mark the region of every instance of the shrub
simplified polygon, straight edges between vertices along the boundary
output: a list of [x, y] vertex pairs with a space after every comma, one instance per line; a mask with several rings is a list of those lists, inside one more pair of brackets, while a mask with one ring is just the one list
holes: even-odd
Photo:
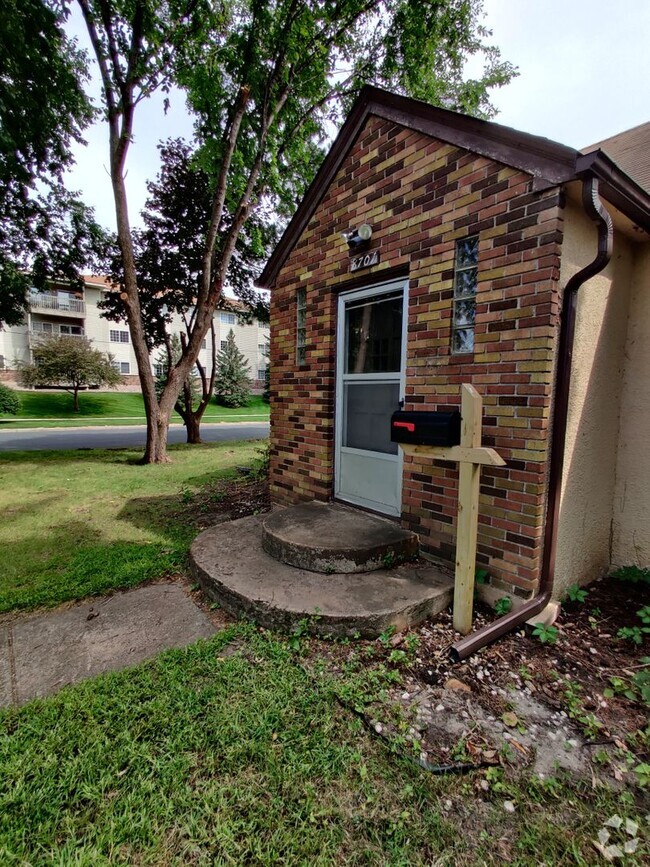
[[14, 390], [0, 383], [0, 415], [6, 414], [11, 415], [17, 415], [20, 409], [20, 399]]

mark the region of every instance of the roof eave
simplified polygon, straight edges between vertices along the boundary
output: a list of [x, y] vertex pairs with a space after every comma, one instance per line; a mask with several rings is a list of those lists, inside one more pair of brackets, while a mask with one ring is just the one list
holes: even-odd
[[602, 196], [646, 232], [650, 232], [650, 195], [615, 163], [605, 151], [599, 149], [586, 154], [579, 154], [576, 160], [575, 174], [578, 179], [593, 175], [600, 181], [600, 191]]

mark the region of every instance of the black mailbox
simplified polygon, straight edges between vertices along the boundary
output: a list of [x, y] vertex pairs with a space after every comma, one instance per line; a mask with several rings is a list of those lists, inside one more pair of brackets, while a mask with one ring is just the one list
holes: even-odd
[[457, 411], [430, 412], [424, 411], [398, 411], [392, 414], [391, 423], [391, 441], [399, 443], [436, 446], [454, 446], [460, 443], [461, 414]]

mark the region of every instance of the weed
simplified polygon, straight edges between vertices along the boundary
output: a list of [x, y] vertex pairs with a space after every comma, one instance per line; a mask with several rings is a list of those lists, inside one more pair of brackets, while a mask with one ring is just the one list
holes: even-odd
[[494, 611], [498, 616], [502, 616], [510, 612], [512, 608], [512, 600], [508, 596], [504, 596], [497, 600], [494, 606]]
[[385, 569], [392, 569], [396, 562], [396, 557], [394, 551], [388, 551], [382, 556], [381, 561]]
[[419, 648], [420, 644], [420, 640], [418, 636], [413, 633], [409, 633], [405, 638], [404, 642], [410, 655], [414, 656]]
[[575, 583], [567, 588], [563, 601], [567, 602], [583, 604], [586, 599], [588, 594], [586, 590]]
[[395, 634], [397, 630], [395, 626], [391, 624], [383, 630], [383, 632], [379, 635], [378, 640], [385, 646], [389, 644], [392, 638]]
[[390, 663], [398, 665], [408, 660], [408, 654], [403, 650], [397, 649], [393, 649], [388, 656], [388, 660]]
[[618, 630], [617, 634], [617, 638], [626, 640], [630, 640], [639, 645], [643, 644], [645, 634], [650, 634], [650, 627], [645, 627], [633, 626], [631, 627], [623, 627]]
[[531, 634], [544, 644], [556, 644], [559, 635], [559, 631], [555, 626], [549, 625], [540, 622], [535, 624]]
[[642, 568], [635, 566], [626, 566], [619, 569], [613, 573], [612, 577], [618, 580], [631, 583], [641, 583], [650, 584], [650, 568]]
[[487, 580], [489, 577], [489, 571], [484, 568], [477, 568], [475, 571], [475, 583], [481, 585], [486, 584]]
[[640, 763], [633, 768], [634, 774], [636, 775], [637, 783], [642, 789], [650, 785], [650, 764], [646, 763]]

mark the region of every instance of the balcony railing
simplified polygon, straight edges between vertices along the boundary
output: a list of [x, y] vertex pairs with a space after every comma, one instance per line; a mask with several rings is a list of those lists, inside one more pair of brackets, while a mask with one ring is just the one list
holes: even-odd
[[81, 333], [72, 333], [65, 330], [61, 330], [58, 326], [53, 326], [51, 331], [45, 331], [37, 328], [33, 328], [29, 331], [31, 339], [38, 339], [54, 337], [62, 337], [60, 336], [82, 339], [85, 337], [85, 333], [82, 328]]
[[31, 293], [29, 300], [32, 308], [78, 313], [85, 314], [85, 302], [81, 300], [70, 298], [64, 296], [60, 297], [43, 293]]

